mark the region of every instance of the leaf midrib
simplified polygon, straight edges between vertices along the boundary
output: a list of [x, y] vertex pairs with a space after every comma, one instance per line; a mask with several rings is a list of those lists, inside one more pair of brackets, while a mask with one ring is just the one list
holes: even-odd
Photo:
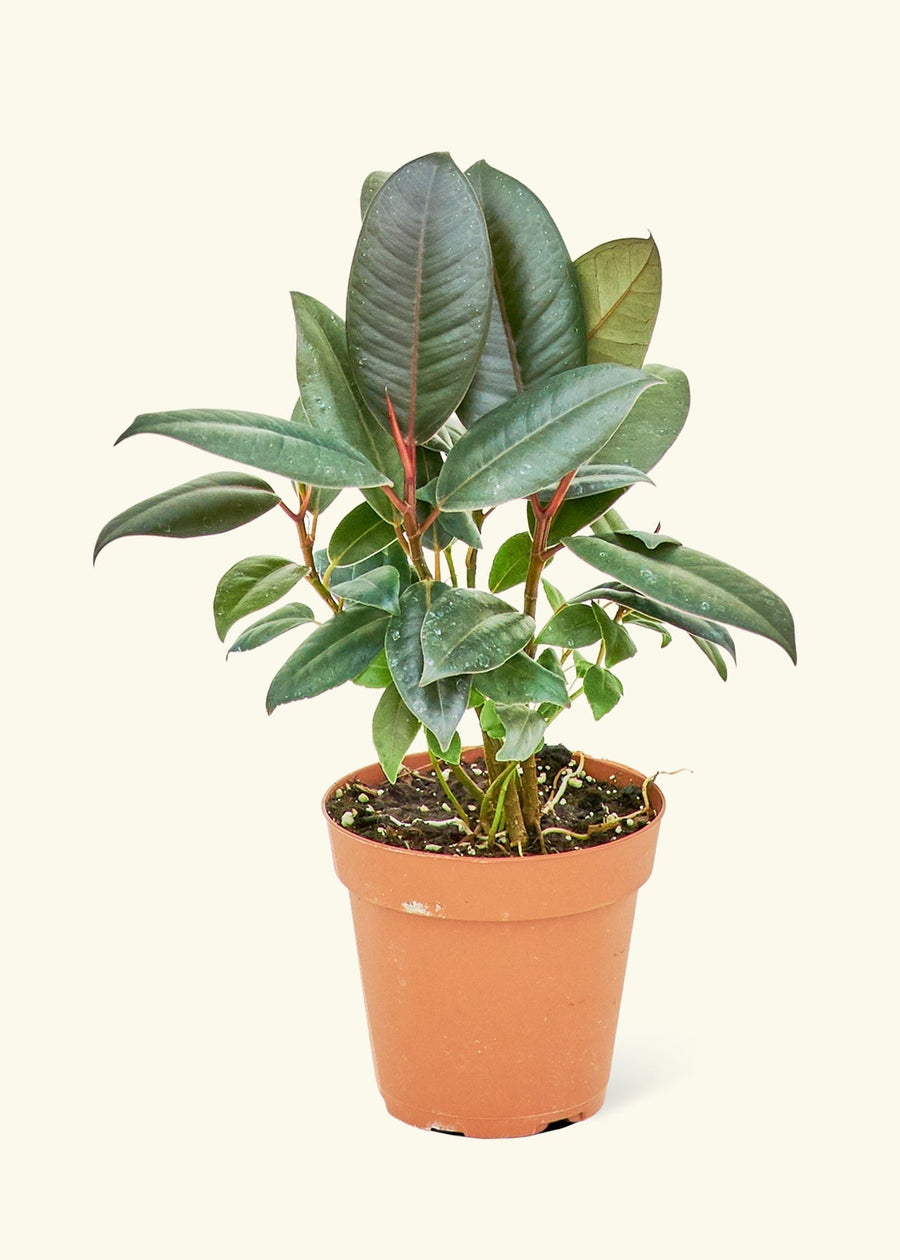
[[647, 268], [652, 257], [652, 248], [650, 248], [643, 264], [632, 278], [627, 287], [609, 309], [587, 334], [588, 343], [592, 340], [625, 300], [632, 292], [637, 281]]

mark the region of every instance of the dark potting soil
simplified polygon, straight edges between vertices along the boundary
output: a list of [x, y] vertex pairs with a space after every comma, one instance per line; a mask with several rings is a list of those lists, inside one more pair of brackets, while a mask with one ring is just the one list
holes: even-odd
[[[484, 823], [479, 824], [479, 808], [475, 795], [458, 776], [445, 771], [447, 785], [469, 821], [465, 824], [431, 768], [414, 771], [402, 767], [396, 783], [372, 786], [352, 781], [339, 788], [325, 804], [330, 817], [351, 831], [368, 839], [399, 847], [435, 853], [486, 857], [519, 856], [519, 850], [502, 830], [490, 841]], [[633, 832], [652, 820], [654, 811], [640, 786], [617, 784], [614, 779], [597, 781], [584, 770], [583, 757], [559, 744], [545, 747], [536, 757], [539, 796], [542, 804], [543, 851], [552, 853], [596, 846]], [[464, 763], [465, 771], [484, 792], [489, 782], [483, 759]], [[523, 853], [542, 851], [534, 842]], [[492, 822], [494, 811], [492, 807], [484, 813]]]

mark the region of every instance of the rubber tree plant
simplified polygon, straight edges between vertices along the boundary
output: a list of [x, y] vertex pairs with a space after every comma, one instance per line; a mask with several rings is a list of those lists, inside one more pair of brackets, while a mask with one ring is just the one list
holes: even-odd
[[[476, 821], [459, 810], [478, 850], [502, 841], [519, 854], [544, 849], [535, 760], [550, 723], [578, 697], [600, 719], [623, 694], [615, 666], [636, 653], [635, 626], [669, 641], [672, 629], [689, 634], [723, 678], [734, 647], [728, 626], [766, 636], [796, 660], [792, 614], [773, 592], [739, 570], [664, 535], [628, 528], [614, 506], [631, 485], [644, 481], [682, 429], [689, 407], [688, 381], [679, 369], [643, 364], [659, 306], [661, 267], [654, 239], [611, 240], [573, 261], [547, 209], [528, 187], [481, 161], [463, 173], [447, 153], [434, 153], [365, 180], [361, 201], [363, 219], [349, 278], [345, 321], [313, 297], [294, 292], [299, 398], [289, 419], [240, 411], [182, 410], [140, 415], [122, 435], [162, 434], [257, 470], [213, 472], [133, 506], [104, 526], [94, 553], [124, 535], [198, 536], [232, 530], [277, 507], [290, 520], [300, 557], [254, 555], [239, 561], [220, 579], [214, 600], [215, 626], [222, 641], [238, 620], [278, 603], [234, 639], [228, 652], [248, 652], [283, 635], [302, 636], [271, 682], [268, 710], [353, 682], [382, 691], [372, 721], [375, 748], [387, 779], [395, 781], [403, 757], [423, 728], [439, 781], [454, 802], [453, 777], [465, 779], [480, 805]], [[481, 727], [487, 773], [479, 788], [460, 762], [459, 723], [472, 708]], [[591, 575], [582, 591], [565, 597], [544, 575], [562, 548], [585, 562]], [[489, 565], [481, 559], [483, 524], [496, 507], [519, 503], [515, 532], [503, 539]], [[319, 615], [303, 602], [279, 602], [304, 580], [319, 598]], [[340, 516], [334, 502], [349, 489], [361, 500]], [[317, 546], [323, 518], [334, 520], [327, 547]], [[276, 490], [257, 471], [287, 479], [288, 487]], [[542, 590], [551, 615], [538, 625]]]

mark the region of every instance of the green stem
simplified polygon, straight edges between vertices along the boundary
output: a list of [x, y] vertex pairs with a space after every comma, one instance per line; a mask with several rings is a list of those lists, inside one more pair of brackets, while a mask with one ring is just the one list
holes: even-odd
[[439, 761], [429, 749], [429, 756], [439, 785], [463, 823], [464, 828], [467, 834], [471, 834], [469, 819], [463, 807], [451, 789], [440, 767]]
[[451, 765], [450, 769], [452, 774], [465, 786], [479, 805], [483, 802], [484, 793], [475, 781], [463, 768], [461, 764], [457, 765]]

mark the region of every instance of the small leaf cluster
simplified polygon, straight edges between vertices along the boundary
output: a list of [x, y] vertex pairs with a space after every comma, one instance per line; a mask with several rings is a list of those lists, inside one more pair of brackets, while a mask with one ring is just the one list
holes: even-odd
[[[629, 487], [648, 478], [684, 426], [690, 402], [687, 379], [679, 369], [645, 362], [661, 294], [661, 262], [653, 237], [609, 241], [573, 261], [554, 222], [539, 198], [516, 179], [480, 161], [463, 173], [447, 153], [434, 153], [366, 179], [361, 197], [362, 223], [349, 277], [345, 320], [311, 296], [293, 293], [298, 399], [290, 418], [227, 410], [180, 410], [140, 415], [119, 440], [142, 434], [165, 435], [255, 470], [215, 472], [147, 499], [117, 516], [102, 529], [95, 552], [124, 535], [191, 537], [231, 531], [278, 507], [294, 540], [294, 557], [253, 555], [236, 563], [220, 580], [214, 599], [215, 628], [223, 641], [238, 621], [277, 605], [238, 633], [228, 652], [248, 652], [285, 635], [302, 636], [273, 678], [267, 697], [268, 711], [351, 682], [382, 691], [373, 717], [373, 744], [390, 781], [421, 730], [435, 764], [460, 768], [459, 724], [468, 709], [479, 717], [488, 771], [488, 797], [499, 827], [520, 852], [543, 848], [534, 762], [550, 724], [581, 695], [596, 719], [610, 711], [623, 694], [616, 668], [637, 652], [632, 630], [651, 631], [665, 647], [676, 630], [690, 636], [724, 680], [734, 626], [771, 639], [796, 660], [792, 616], [782, 600], [754, 578], [671, 537], [629, 528], [615, 507]], [[586, 563], [594, 583], [567, 597], [544, 574], [563, 548]], [[515, 501], [521, 509], [515, 532], [499, 541], [489, 566], [482, 560], [486, 523], [496, 508]], [[315, 596], [319, 611], [285, 598], [303, 581]], [[360, 498], [343, 516], [333, 506], [348, 489]], [[332, 522], [326, 547], [318, 542], [323, 521]], [[286, 479], [278, 491], [259, 472]], [[537, 624], [541, 593], [550, 616]]]

